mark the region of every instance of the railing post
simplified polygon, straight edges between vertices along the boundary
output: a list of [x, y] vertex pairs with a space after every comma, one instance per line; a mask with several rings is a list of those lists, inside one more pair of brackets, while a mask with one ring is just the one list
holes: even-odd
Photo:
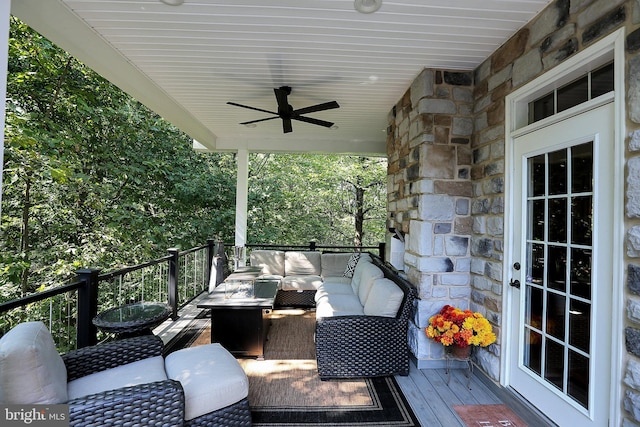
[[179, 248], [171, 248], [167, 251], [171, 257], [169, 260], [168, 291], [168, 304], [172, 309], [172, 313], [171, 317], [173, 321], [178, 319], [178, 289], [179, 271], [178, 267], [179, 257]]
[[380, 242], [378, 246], [379, 256], [383, 262], [385, 261], [386, 247], [386, 243], [384, 242]]
[[310, 251], [315, 251], [316, 249], [316, 242], [314, 241], [310, 241], [309, 243], [309, 247]]
[[81, 269], [76, 271], [79, 281], [85, 282], [78, 290], [78, 304], [77, 327], [77, 347], [80, 348], [97, 344], [97, 329], [93, 322], [93, 318], [97, 315], [98, 303], [98, 281], [99, 269]]
[[223, 282], [225, 278], [225, 269], [228, 264], [226, 256], [226, 252], [224, 242], [221, 241], [216, 243], [215, 257], [216, 267], [216, 274], [215, 285], [214, 287]]
[[215, 253], [215, 239], [207, 239], [207, 257], [206, 272], [205, 270], [206, 276], [206, 288], [210, 287], [211, 276], [214, 259]]

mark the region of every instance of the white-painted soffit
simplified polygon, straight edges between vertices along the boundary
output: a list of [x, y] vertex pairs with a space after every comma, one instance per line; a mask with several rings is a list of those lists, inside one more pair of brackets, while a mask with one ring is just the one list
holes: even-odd
[[[183, 5], [171, 6], [157, 0], [13, 0], [12, 13], [189, 134], [210, 150], [304, 151], [385, 154], [387, 115], [423, 68], [472, 71], [551, 1], [545, 0], [384, 0], [378, 12], [366, 14], [355, 11], [353, 0], [184, 0]], [[292, 86], [289, 102], [295, 109], [335, 100], [341, 108], [311, 113], [309, 117], [336, 123], [335, 130], [293, 120], [293, 132], [283, 135], [281, 119], [265, 121], [250, 129], [237, 123], [269, 117], [266, 113], [226, 105], [230, 101], [272, 111], [277, 109], [273, 88]]]

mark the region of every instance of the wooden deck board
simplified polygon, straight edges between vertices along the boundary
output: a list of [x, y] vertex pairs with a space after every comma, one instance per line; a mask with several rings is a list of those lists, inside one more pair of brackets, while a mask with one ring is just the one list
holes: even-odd
[[418, 419], [423, 426], [444, 427], [466, 427], [453, 408], [456, 405], [505, 404], [509, 407], [531, 426], [551, 426], [552, 424], [526, 405], [518, 401], [516, 397], [509, 394], [506, 390], [495, 385], [481, 372], [474, 371], [470, 383], [471, 388], [467, 387], [467, 377], [468, 371], [463, 369], [452, 369], [449, 385], [447, 385], [447, 375], [445, 369], [417, 369], [412, 362], [409, 377], [396, 376], [399, 385]]

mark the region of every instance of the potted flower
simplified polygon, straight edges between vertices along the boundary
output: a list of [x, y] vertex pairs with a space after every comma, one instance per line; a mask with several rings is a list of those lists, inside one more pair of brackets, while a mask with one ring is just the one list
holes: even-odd
[[447, 350], [453, 353], [455, 357], [468, 358], [472, 346], [478, 346], [485, 347], [496, 341], [496, 337], [488, 320], [479, 313], [468, 310], [464, 310], [449, 305], [445, 305], [440, 312], [429, 319], [429, 325], [426, 329], [427, 336], [444, 345]]

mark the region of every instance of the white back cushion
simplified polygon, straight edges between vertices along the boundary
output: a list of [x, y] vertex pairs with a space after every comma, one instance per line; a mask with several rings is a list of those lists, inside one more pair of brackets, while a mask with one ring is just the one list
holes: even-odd
[[252, 250], [250, 254], [250, 262], [251, 266], [258, 266], [262, 268], [261, 275], [267, 275], [284, 276], [285, 269], [284, 252], [275, 250]]
[[323, 253], [321, 257], [322, 275], [324, 277], [342, 277], [345, 271], [348, 262], [352, 255], [351, 253]]
[[381, 269], [374, 265], [375, 264], [368, 263], [364, 269], [363, 269], [357, 294], [359, 298], [362, 305], [364, 306], [368, 297], [370, 291], [374, 281], [375, 280], [383, 277], [384, 275]]
[[51, 334], [41, 321], [18, 324], [0, 339], [0, 401], [4, 404], [54, 404], [67, 402], [67, 373], [63, 360], [57, 351]]
[[355, 268], [353, 274], [351, 281], [353, 291], [357, 296], [363, 270], [367, 268], [367, 266], [372, 265], [369, 257], [364, 257], [365, 254], [361, 254], [361, 255]]
[[364, 306], [364, 314], [378, 316], [395, 317], [400, 307], [405, 293], [392, 281], [386, 278], [382, 278], [374, 281], [366, 302]]
[[321, 253], [316, 251], [309, 251], [305, 252], [297, 251], [287, 251], [285, 254], [285, 276], [296, 275], [321, 275]]

